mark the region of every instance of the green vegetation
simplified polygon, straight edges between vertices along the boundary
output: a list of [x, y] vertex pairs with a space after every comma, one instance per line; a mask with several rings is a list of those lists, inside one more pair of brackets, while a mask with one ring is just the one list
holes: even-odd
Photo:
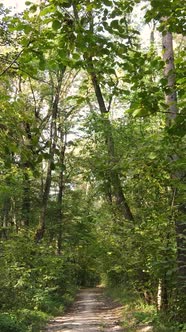
[[40, 327], [53, 315], [61, 314], [64, 310], [64, 307], [68, 306], [73, 300], [77, 287], [75, 281], [75, 277], [67, 257], [59, 258], [51, 247], [47, 247], [47, 245], [35, 246], [33, 242], [33, 238], [29, 238], [28, 235], [20, 235], [15, 238], [4, 242], [1, 248], [3, 254], [0, 259], [1, 269], [0, 296], [1, 294], [1, 309], [3, 312], [0, 316], [0, 331], [40, 331]]
[[114, 300], [122, 304], [122, 321], [121, 325], [124, 327], [127, 332], [133, 332], [143, 327], [152, 328], [154, 332], [167, 332], [171, 331], [172, 332], [185, 331], [186, 327], [185, 324], [181, 324], [172, 320], [172, 317], [167, 314], [158, 312], [154, 306], [144, 302], [143, 298], [139, 296], [139, 293], [134, 290], [125, 288], [125, 286], [118, 286], [114, 288], [108, 288], [106, 292], [107, 296], [111, 296]]
[[[21, 13], [13, 13], [0, 3], [0, 213], [0, 332], [38, 332], [49, 318], [64, 311], [72, 301], [78, 287], [91, 287], [101, 282], [113, 289], [115, 297], [120, 292], [119, 300], [125, 301], [124, 323], [127, 328], [134, 329], [137, 324], [153, 324], [156, 331], [184, 331], [186, 304], [186, 226], [185, 185], [186, 173], [185, 134], [186, 130], [185, 113], [185, 0], [148, 1], [138, 0], [49, 0], [37, 2], [26, 1], [26, 9]], [[148, 27], [149, 38], [144, 37], [143, 29]]]

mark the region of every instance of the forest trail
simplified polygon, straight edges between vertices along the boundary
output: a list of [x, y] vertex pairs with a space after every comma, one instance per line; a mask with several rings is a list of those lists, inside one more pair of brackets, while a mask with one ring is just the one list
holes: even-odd
[[119, 304], [112, 301], [104, 296], [102, 288], [92, 288], [90, 289], [84, 289], [80, 290], [78, 294], [75, 302], [69, 312], [62, 316], [51, 320], [47, 326], [44, 331], [51, 332], [116, 332], [124, 332], [124, 329], [119, 325], [120, 321], [122, 308]]

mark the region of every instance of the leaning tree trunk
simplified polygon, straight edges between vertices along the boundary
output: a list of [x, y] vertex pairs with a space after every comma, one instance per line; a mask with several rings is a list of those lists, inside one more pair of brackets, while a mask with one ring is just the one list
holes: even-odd
[[[175, 215], [175, 227], [177, 242], [177, 263], [178, 267], [177, 276], [177, 281], [178, 297], [180, 312], [180, 319], [183, 320], [184, 312], [186, 312], [186, 206], [183, 200], [183, 196], [182, 189], [180, 189], [178, 184], [177, 188], [173, 188], [176, 194], [175, 200], [175, 204], [177, 208], [177, 212]], [[178, 115], [178, 111], [176, 91], [176, 81], [174, 61], [173, 41], [172, 32], [168, 32], [162, 37], [163, 49], [163, 58], [165, 63], [164, 74], [167, 80], [167, 91], [165, 95], [165, 100], [168, 108], [167, 113], [167, 126], [169, 127], [173, 125], [175, 120]], [[182, 184], [183, 180], [183, 176], [182, 172], [176, 171], [178, 172], [173, 171], [171, 175], [174, 180], [178, 183]], [[174, 162], [179, 159], [178, 155], [172, 155], [171, 158]], [[166, 21], [166, 17], [162, 20]]]
[[89, 59], [90, 73], [95, 93], [104, 124], [104, 132], [105, 140], [107, 148], [109, 161], [109, 178], [111, 182], [113, 189], [113, 194], [118, 208], [122, 213], [125, 219], [132, 221], [134, 220], [132, 213], [125, 197], [121, 183], [119, 171], [116, 168], [117, 158], [116, 156], [114, 140], [112, 132], [112, 126], [108, 116], [109, 111], [106, 107], [105, 103], [99, 83], [93, 66], [92, 59]]
[[36, 243], [40, 242], [42, 239], [44, 235], [46, 226], [46, 215], [48, 202], [52, 178], [52, 168], [53, 170], [55, 152], [57, 141], [57, 119], [60, 97], [63, 75], [64, 75], [65, 69], [59, 74], [56, 90], [56, 91], [52, 105], [52, 113], [50, 129], [50, 141], [49, 158], [47, 167], [46, 178], [44, 185], [42, 198], [41, 209], [39, 224], [35, 236]]
[[[108, 117], [108, 112], [109, 114], [110, 107], [107, 109], [100, 86], [98, 78], [94, 66], [92, 57], [84, 53], [83, 55], [91, 78], [99, 108], [104, 124], [104, 133], [106, 145], [108, 153], [109, 165], [109, 176], [108, 181], [110, 181], [109, 186], [113, 188], [113, 200], [111, 196], [109, 198], [110, 192], [106, 191], [107, 198], [111, 202], [115, 199], [118, 209], [127, 220], [131, 221], [135, 220], [133, 216], [127, 201], [123, 192], [119, 171], [116, 168], [116, 156], [115, 149], [114, 140], [112, 132], [112, 126], [110, 121]], [[89, 32], [94, 35], [94, 25], [92, 12], [91, 10], [87, 13], [89, 20]], [[75, 22], [76, 20], [79, 25], [79, 16], [77, 7], [73, 2], [73, 10]], [[89, 0], [87, 0], [87, 4], [91, 4]]]

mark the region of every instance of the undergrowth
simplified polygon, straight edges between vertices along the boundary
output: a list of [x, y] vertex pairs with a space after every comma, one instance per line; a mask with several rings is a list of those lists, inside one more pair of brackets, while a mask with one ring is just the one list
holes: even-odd
[[0, 332], [40, 332], [42, 328], [46, 325], [47, 321], [52, 317], [63, 313], [65, 308], [69, 306], [72, 302], [74, 298], [74, 294], [69, 294], [67, 299], [49, 299], [41, 306], [43, 306], [42, 310], [38, 310], [38, 308], [32, 309], [33, 310], [26, 308], [0, 313]]
[[0, 255], [0, 266], [1, 270], [0, 287], [0, 332], [39, 332], [50, 318], [63, 313], [65, 308], [73, 301], [77, 288], [77, 282], [74, 271], [74, 264], [69, 261], [68, 257], [57, 256], [54, 249], [50, 248], [43, 244], [36, 246], [33, 242], [32, 238], [26, 237], [23, 234], [1, 243], [1, 250], [4, 255]]
[[148, 331], [159, 332], [173, 332], [186, 331], [186, 324], [181, 324], [172, 320], [168, 315], [163, 315], [158, 313], [156, 308], [154, 305], [150, 305], [144, 302], [144, 300], [140, 297], [138, 293], [125, 288], [121, 286], [117, 287], [110, 287], [106, 289], [106, 294], [123, 305], [122, 318], [122, 325], [125, 329], [126, 332], [130, 332], [143, 331], [143, 327], [147, 329], [148, 326]]

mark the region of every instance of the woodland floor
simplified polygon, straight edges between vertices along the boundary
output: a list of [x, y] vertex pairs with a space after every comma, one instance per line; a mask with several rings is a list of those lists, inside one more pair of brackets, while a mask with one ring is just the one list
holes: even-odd
[[[121, 327], [122, 317], [122, 306], [104, 296], [103, 289], [99, 288], [92, 288], [90, 289], [84, 289], [80, 290], [77, 296], [76, 300], [69, 311], [61, 317], [57, 317], [50, 321], [44, 331], [49, 332], [116, 332], [123, 332], [128, 331]], [[147, 331], [147, 328], [140, 328], [135, 331]]]

